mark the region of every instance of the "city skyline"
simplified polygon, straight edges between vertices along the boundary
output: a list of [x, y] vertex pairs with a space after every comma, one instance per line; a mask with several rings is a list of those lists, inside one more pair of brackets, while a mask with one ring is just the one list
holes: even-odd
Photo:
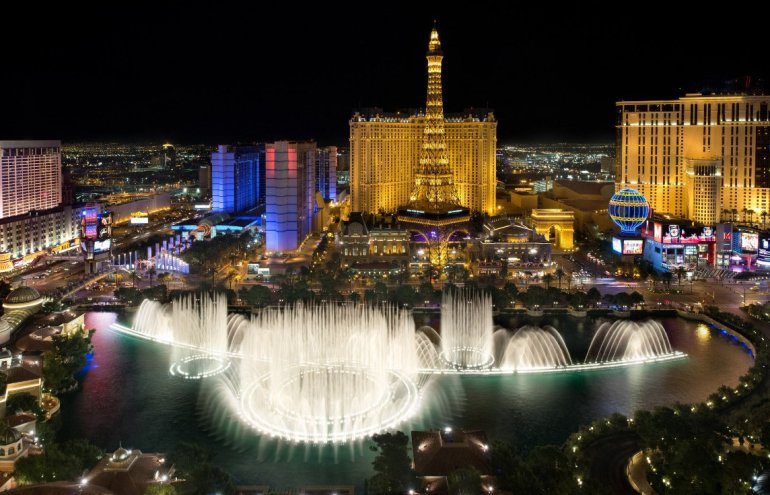
[[[107, 6], [97, 11], [74, 12], [70, 6], [34, 13], [44, 37], [24, 38], [22, 26], [11, 26], [3, 33], [7, 46], [15, 46], [8, 63], [25, 76], [0, 81], [0, 90], [11, 97], [5, 109], [16, 117], [0, 124], [0, 132], [9, 139], [52, 138], [67, 142], [113, 140], [130, 141], [215, 142], [285, 139], [311, 139], [330, 144], [345, 142], [347, 123], [355, 108], [376, 107], [389, 111], [423, 106], [424, 49], [420, 43], [435, 17], [452, 58], [446, 65], [445, 106], [448, 115], [470, 107], [491, 107], [500, 121], [499, 142], [610, 142], [613, 134], [614, 102], [622, 99], [673, 98], [723, 80], [751, 75], [754, 82], [766, 75], [760, 63], [758, 31], [742, 32], [741, 50], [733, 53], [727, 43], [685, 55], [671, 48], [670, 28], [643, 16], [630, 19], [574, 8], [554, 14], [526, 7], [514, 17], [499, 14], [493, 6], [482, 4], [475, 11], [459, 13], [444, 9], [437, 12], [410, 7], [408, 16], [398, 6], [369, 20], [310, 9], [292, 13], [270, 10], [229, 12], [161, 7], [148, 11]], [[687, 14], [694, 25], [701, 24], [701, 14]]]

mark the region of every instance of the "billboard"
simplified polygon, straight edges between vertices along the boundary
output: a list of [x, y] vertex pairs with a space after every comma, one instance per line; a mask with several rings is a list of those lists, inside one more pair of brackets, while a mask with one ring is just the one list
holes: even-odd
[[617, 253], [622, 253], [622, 240], [618, 238], [613, 237], [612, 240], [612, 249]]
[[99, 221], [98, 214], [98, 207], [92, 204], [88, 204], [82, 211], [81, 218], [81, 237], [87, 239], [93, 239], [97, 238], [98, 234]]
[[770, 238], [764, 236], [759, 242], [758, 250], [757, 263], [761, 264], [766, 265], [770, 264]]
[[658, 242], [661, 242], [663, 237], [662, 233], [663, 229], [661, 223], [656, 222], [655, 224], [654, 222], [654, 240]]
[[671, 238], [676, 239], [680, 236], [680, 227], [677, 225], [669, 225], [668, 228], [668, 234]]
[[758, 233], [754, 232], [741, 232], [740, 234], [741, 236], [740, 245], [742, 252], [753, 252], [757, 251], [759, 244], [759, 238]]
[[93, 247], [93, 253], [96, 254], [110, 251], [111, 243], [111, 239], [106, 239], [99, 241], [95, 241]]
[[107, 239], [111, 237], [112, 213], [108, 212], [98, 215], [98, 232], [97, 239], [102, 240]]
[[137, 217], [131, 217], [130, 220], [130, 224], [135, 225], [144, 224], [148, 224], [150, 219], [146, 216], [139, 216]]
[[643, 241], [636, 239], [626, 239], [623, 243], [623, 247], [622, 254], [637, 255], [641, 255], [643, 252]]

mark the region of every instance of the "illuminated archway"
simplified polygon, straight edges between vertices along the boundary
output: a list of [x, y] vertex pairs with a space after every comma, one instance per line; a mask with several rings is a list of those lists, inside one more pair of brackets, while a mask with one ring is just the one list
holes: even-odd
[[[532, 220], [532, 226], [538, 234], [542, 235], [552, 243], [556, 249], [566, 250], [570, 250], [574, 248], [574, 214], [572, 211], [559, 209], [534, 209], [531, 216]], [[551, 233], [553, 229], [553, 239], [551, 239]]]

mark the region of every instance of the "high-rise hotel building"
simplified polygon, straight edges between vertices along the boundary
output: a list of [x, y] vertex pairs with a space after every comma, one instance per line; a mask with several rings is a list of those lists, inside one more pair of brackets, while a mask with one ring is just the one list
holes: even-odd
[[[420, 163], [426, 127], [429, 121], [424, 112], [397, 113], [387, 114], [378, 109], [355, 112], [350, 121], [350, 180], [351, 210], [368, 213], [393, 212], [410, 202], [415, 186], [415, 173]], [[471, 210], [494, 214], [496, 197], [496, 135], [497, 123], [492, 112], [469, 110], [460, 115], [444, 117], [444, 132], [447, 158], [459, 204]]]
[[76, 241], [79, 235], [81, 208], [75, 207], [66, 202], [62, 204], [61, 146], [58, 140], [0, 141], [0, 273], [12, 270], [14, 266], [31, 261], [45, 248], [55, 251], [76, 249], [79, 245]]
[[211, 154], [211, 170], [212, 210], [216, 212], [236, 213], [246, 211], [258, 205], [264, 196], [264, 155], [258, 146], [242, 146], [230, 147], [226, 145], [221, 145]]
[[312, 229], [315, 206], [314, 199], [316, 188], [316, 142], [297, 142], [279, 141], [266, 144], [266, 222], [265, 226], [266, 248], [268, 252], [283, 252], [296, 250]]
[[770, 96], [689, 94], [676, 100], [624, 101], [617, 102], [616, 165], [616, 188], [632, 187], [640, 191], [649, 201], [653, 211], [680, 216], [699, 222], [713, 224], [725, 219], [726, 214], [731, 219], [743, 220], [770, 212], [770, 114], [768, 110]]
[[43, 210], [59, 207], [62, 198], [61, 143], [57, 140], [22, 140], [18, 141], [0, 141], [0, 219], [25, 214], [32, 210]]

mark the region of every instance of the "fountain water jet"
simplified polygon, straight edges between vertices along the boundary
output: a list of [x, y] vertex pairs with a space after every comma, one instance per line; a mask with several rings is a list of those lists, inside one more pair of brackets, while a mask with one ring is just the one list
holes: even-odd
[[215, 375], [227, 370], [230, 366], [229, 358], [227, 301], [223, 294], [200, 295], [190, 294], [174, 300], [170, 305], [164, 306], [157, 302], [146, 300], [140, 305], [132, 331], [142, 337], [174, 345], [169, 373], [188, 379], [197, 379]]
[[455, 369], [468, 370], [489, 369], [494, 363], [493, 348], [493, 323], [491, 298], [489, 294], [460, 292], [456, 294], [446, 291], [442, 297], [441, 320], [441, 357], [447, 365]]
[[654, 320], [637, 321], [623, 320], [611, 322], [606, 322], [601, 325], [592, 339], [586, 357], [586, 363], [599, 363], [625, 361], [635, 361], [662, 357], [674, 354], [667, 333], [661, 324]]
[[[500, 366], [501, 370], [528, 370], [549, 369], [570, 366], [572, 363], [569, 352], [563, 339], [556, 329], [551, 326], [539, 327], [528, 325], [521, 328], [509, 339], [505, 345]], [[495, 333], [505, 332], [505, 329]]]
[[239, 370], [240, 415], [251, 425], [263, 433], [293, 440], [320, 443], [346, 441], [364, 437], [395, 426], [415, 412], [419, 399], [419, 391], [415, 379], [416, 372], [422, 365], [416, 342], [417, 337], [409, 313], [393, 308], [377, 308], [363, 305], [351, 306], [332, 305], [311, 307], [300, 306], [264, 311], [252, 319], [241, 343], [242, 360]]

